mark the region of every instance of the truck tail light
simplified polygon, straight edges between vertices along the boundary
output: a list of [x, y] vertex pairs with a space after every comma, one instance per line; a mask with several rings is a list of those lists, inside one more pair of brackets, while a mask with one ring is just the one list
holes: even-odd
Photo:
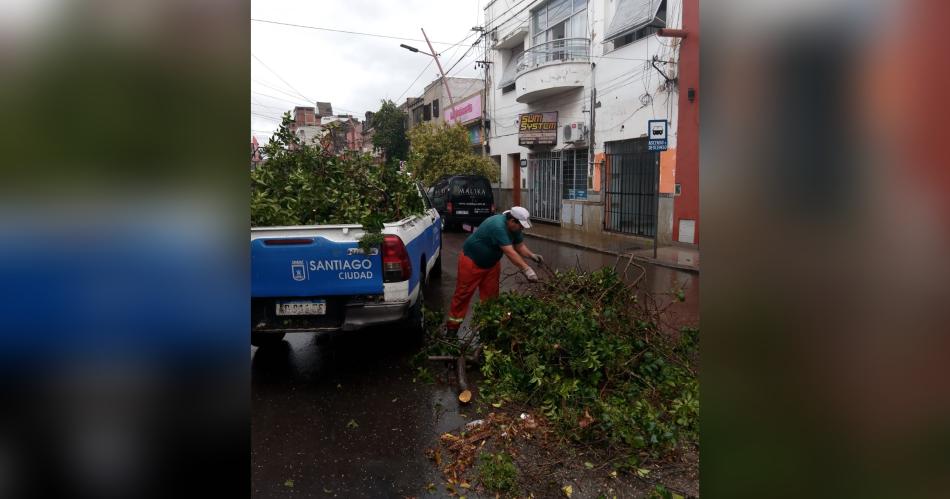
[[408, 280], [411, 275], [411, 265], [408, 253], [402, 240], [397, 235], [385, 235], [382, 247], [382, 257], [384, 282], [396, 282]]
[[449, 214], [452, 214], [454, 210], [454, 207], [452, 202], [447, 202], [446, 205], [446, 209]]

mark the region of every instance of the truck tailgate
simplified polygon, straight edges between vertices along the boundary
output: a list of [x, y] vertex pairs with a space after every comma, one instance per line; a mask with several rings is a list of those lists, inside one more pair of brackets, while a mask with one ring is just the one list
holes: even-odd
[[319, 235], [297, 235], [290, 237], [258, 237], [251, 240], [251, 289], [253, 297], [288, 297], [362, 295], [378, 295], [384, 292], [381, 258], [376, 249], [369, 255], [364, 254], [355, 241], [334, 241]]

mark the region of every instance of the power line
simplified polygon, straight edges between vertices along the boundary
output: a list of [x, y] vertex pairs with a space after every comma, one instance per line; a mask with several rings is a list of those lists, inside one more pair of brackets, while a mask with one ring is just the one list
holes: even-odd
[[470, 53], [472, 49], [474, 49], [476, 45], [478, 42], [477, 41], [471, 45], [470, 46], [462, 55], [449, 69], [445, 71], [446, 75], [448, 75], [459, 63], [463, 59]]
[[279, 106], [271, 106], [263, 104], [260, 103], [252, 100], [251, 104], [253, 105], [251, 106], [258, 106], [263, 108], [275, 110], [283, 112], [288, 111], [286, 108]]
[[[500, 14], [486, 23], [486, 30], [490, 30], [492, 26], [496, 27], [501, 26], [505, 24], [523, 12], [530, 7], [532, 2], [528, 1], [528, 5], [526, 5], [518, 11], [510, 16], [506, 20], [496, 24], [495, 23], [496, 20], [504, 15], [504, 13]], [[528, 0], [521, 0], [507, 10], [515, 9], [514, 8]]]
[[[406, 89], [402, 92], [395, 102], [400, 101], [403, 97], [421, 77], [435, 61], [434, 56], [429, 62]], [[461, 45], [469, 38], [476, 33], [469, 33], [461, 39], [459, 43], [453, 44], [451, 45], [456, 46]]]
[[271, 95], [259, 92], [252, 91], [251, 93], [254, 94], [263, 96], [291, 103], [297, 106], [301, 104], [300, 100], [292, 100]]
[[400, 101], [402, 98], [412, 87], [434, 62], [434, 59], [430, 59], [428, 63], [412, 82], [400, 95], [396, 100], [396, 102]]
[[252, 53], [252, 57], [255, 59], [276, 76], [285, 84], [291, 89], [307, 101], [310, 102], [316, 102], [312, 99], [310, 99], [304, 95], [298, 90], [291, 85], [282, 77], [278, 73], [272, 69], [259, 58]]
[[[424, 39], [419, 39], [386, 35], [375, 33], [360, 32], [312, 26], [289, 23], [251, 18], [251, 21], [279, 25], [316, 30], [343, 33], [348, 34], [383, 38], [407, 41], [411, 41], [424, 42]], [[460, 45], [460, 43], [441, 42], [437, 41], [430, 41], [434, 44], [453, 46]]]
[[297, 95], [280, 89], [276, 87], [268, 85], [260, 81], [256, 80], [252, 80], [253, 83], [256, 83], [272, 90], [291, 97], [295, 98], [299, 97]]
[[272, 120], [277, 122], [281, 122], [282, 118], [279, 119], [272, 116], [265, 115], [257, 113], [256, 113], [252, 111], [250, 115], [257, 116], [263, 118]]

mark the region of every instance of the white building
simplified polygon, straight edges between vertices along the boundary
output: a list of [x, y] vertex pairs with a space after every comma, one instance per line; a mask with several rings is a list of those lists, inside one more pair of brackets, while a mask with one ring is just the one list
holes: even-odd
[[[490, 66], [485, 99], [490, 155], [501, 167], [502, 178], [498, 200], [500, 207], [518, 203], [527, 207], [534, 218], [589, 232], [607, 231], [652, 238], [657, 232], [661, 244], [671, 241], [675, 190], [676, 121], [678, 92], [676, 82], [679, 39], [660, 37], [655, 33], [661, 27], [678, 28], [681, 18], [681, 0], [492, 0], [485, 9]], [[648, 120], [667, 121], [669, 151], [661, 153], [648, 150]]]

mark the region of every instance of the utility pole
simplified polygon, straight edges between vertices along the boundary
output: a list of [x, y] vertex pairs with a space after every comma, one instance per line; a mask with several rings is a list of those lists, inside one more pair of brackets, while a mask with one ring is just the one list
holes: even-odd
[[[427, 44], [430, 50], [431, 55], [434, 57], [436, 63], [442, 77], [443, 84], [449, 99], [450, 105], [450, 109], [454, 109], [454, 101], [449, 87], [449, 83], [442, 67], [438, 54], [434, 50], [423, 28], [420, 28]], [[456, 123], [457, 121], [457, 115], [456, 117]]]
[[483, 79], [481, 114], [481, 142], [482, 156], [487, 157], [487, 142], [486, 115], [488, 91], [489, 79], [489, 66], [488, 55], [487, 32], [481, 27], [484, 51], [483, 56], [485, 60], [477, 62], [485, 68], [485, 75]]

